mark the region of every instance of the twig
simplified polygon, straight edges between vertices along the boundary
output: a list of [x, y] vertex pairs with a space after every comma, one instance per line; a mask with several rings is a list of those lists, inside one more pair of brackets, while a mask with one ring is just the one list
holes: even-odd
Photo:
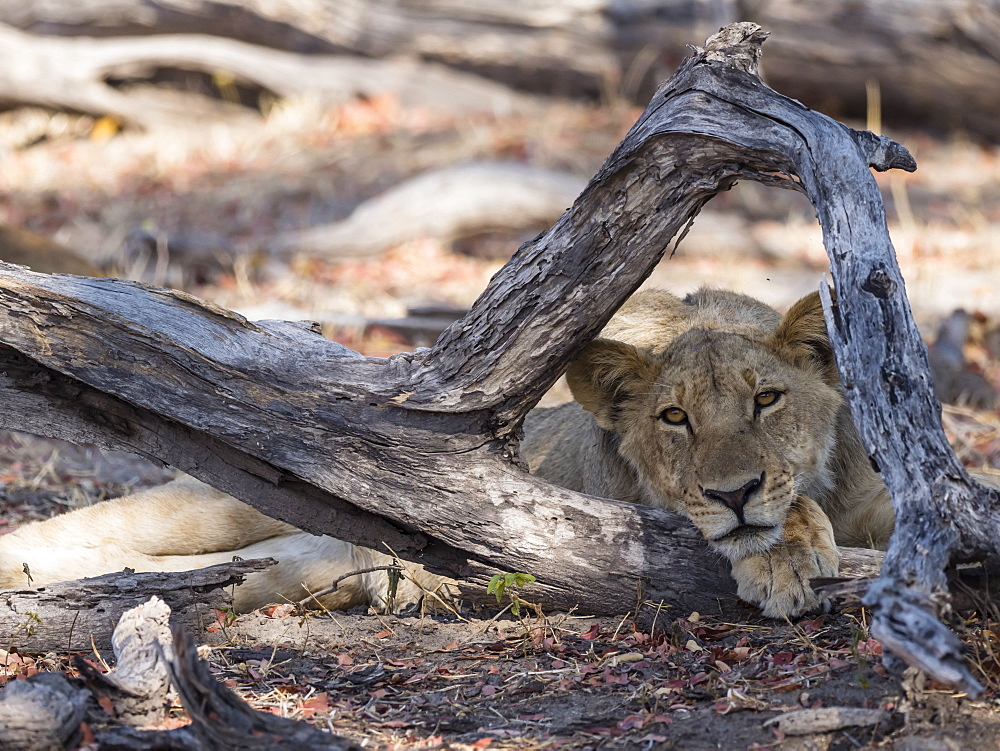
[[343, 575], [334, 580], [330, 586], [308, 596], [297, 602], [296, 605], [300, 610], [305, 610], [307, 601], [314, 600], [321, 607], [323, 607], [318, 598], [336, 592], [340, 583], [345, 579], [364, 574], [379, 571], [398, 571], [405, 574], [405, 569], [399, 565], [389, 565], [385, 566], [379, 566], [356, 570]]

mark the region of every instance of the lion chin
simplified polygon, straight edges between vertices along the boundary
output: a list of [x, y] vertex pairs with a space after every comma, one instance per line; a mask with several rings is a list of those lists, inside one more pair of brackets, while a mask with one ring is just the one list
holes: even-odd
[[734, 292], [704, 289], [682, 298], [655, 289], [634, 295], [569, 368], [566, 377], [576, 402], [528, 414], [521, 451], [532, 472], [569, 489], [615, 499], [653, 505], [685, 515], [701, 531], [710, 546], [729, 559], [740, 596], [759, 605], [769, 617], [794, 616], [820, 605], [808, 580], [838, 573], [837, 545], [885, 547], [892, 532], [894, 517], [886, 489], [871, 467], [845, 405], [818, 295], [805, 296], [783, 316], [762, 302]]
[[734, 524], [728, 531], [706, 538], [712, 548], [731, 559], [743, 558], [756, 554], [763, 553], [771, 548], [782, 539], [782, 525], [758, 525], [757, 524]]

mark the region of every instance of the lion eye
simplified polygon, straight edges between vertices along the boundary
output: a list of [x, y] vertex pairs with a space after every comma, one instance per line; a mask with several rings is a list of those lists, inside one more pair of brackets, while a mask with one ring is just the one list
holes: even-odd
[[663, 411], [660, 416], [663, 421], [669, 424], [676, 425], [682, 425], [687, 423], [687, 413], [679, 408], [673, 407]]
[[760, 407], [766, 407], [775, 404], [780, 398], [780, 393], [776, 391], [767, 390], [769, 391], [762, 391], [755, 396], [755, 404]]

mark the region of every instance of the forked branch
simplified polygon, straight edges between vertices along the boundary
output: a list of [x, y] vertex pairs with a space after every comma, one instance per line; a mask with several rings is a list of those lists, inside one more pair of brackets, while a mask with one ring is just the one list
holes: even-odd
[[271, 322], [252, 323], [178, 293], [117, 281], [42, 276], [7, 266], [0, 277], [0, 361], [7, 426], [124, 447], [163, 459], [282, 519], [377, 548], [386, 539], [401, 556], [483, 585], [494, 570], [532, 572], [537, 578], [533, 600], [595, 612], [623, 612], [635, 607], [635, 592], [683, 609], [733, 601], [733, 583], [690, 525], [656, 509], [595, 499], [550, 486], [518, 468], [515, 441], [521, 419], [575, 355], [647, 276], [708, 199], [743, 178], [805, 192], [817, 209], [841, 302], [829, 311], [830, 328], [854, 417], [893, 495], [900, 524], [881, 581], [868, 597], [876, 611], [875, 632], [892, 650], [941, 679], [976, 689], [954, 638], [937, 619], [945, 595], [943, 570], [951, 560], [995, 556], [996, 497], [968, 480], [943, 437], [927, 373], [926, 355], [911, 317], [889, 239], [881, 199], [869, 169], [916, 168], [906, 149], [885, 138], [852, 130], [768, 89], [754, 72], [765, 35], [754, 23], [727, 26], [682, 64], [566, 214], [546, 234], [522, 247], [475, 304], [431, 349], [384, 359], [361, 357], [301, 326]]

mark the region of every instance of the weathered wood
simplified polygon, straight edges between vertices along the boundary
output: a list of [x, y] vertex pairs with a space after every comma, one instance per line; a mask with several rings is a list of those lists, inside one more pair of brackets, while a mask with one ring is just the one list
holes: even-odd
[[205, 118], [249, 122], [257, 119], [248, 108], [196, 95], [152, 89], [147, 86], [116, 88], [108, 80], [139, 78], [161, 66], [210, 72], [227, 71], [239, 80], [251, 82], [281, 98], [306, 94], [330, 105], [389, 92], [397, 93], [408, 106], [420, 104], [456, 112], [507, 110], [525, 105], [525, 99], [499, 84], [428, 63], [376, 60], [331, 56], [304, 56], [207, 35], [172, 35], [111, 39], [43, 37], [0, 24], [0, 100], [114, 116], [124, 122], [148, 128], [191, 124]]
[[773, 32], [775, 43], [769, 46], [764, 74], [770, 85], [814, 107], [831, 109], [860, 118], [866, 113], [866, 88], [870, 81], [879, 84], [882, 120], [894, 125], [911, 124], [953, 132], [958, 129], [1000, 139], [1000, 88], [989, 83], [1000, 79], [1000, 5], [994, 0], [972, 3], [959, 0], [836, 0], [820, 3], [802, 3], [795, 0], [765, 0], [754, 2], [748, 18]]
[[83, 720], [90, 700], [90, 694], [84, 688], [61, 673], [41, 673], [24, 680], [11, 680], [0, 691], [0, 741], [6, 751], [60, 751], [66, 747]]
[[274, 565], [270, 559], [228, 563], [189, 572], [119, 573], [42, 587], [0, 591], [0, 642], [7, 650], [15, 646], [20, 652], [89, 651], [94, 646], [101, 650], [112, 649], [112, 632], [122, 613], [143, 603], [155, 594], [170, 606], [178, 623], [195, 633], [201, 633], [217, 619], [211, 610], [231, 607], [231, 588], [242, 580], [242, 575]]
[[170, 678], [166, 664], [173, 656], [170, 622], [171, 610], [157, 595], [147, 601], [124, 612], [117, 623], [112, 636], [112, 646], [116, 659], [114, 668], [107, 673], [101, 673], [83, 660], [78, 661], [77, 668], [109, 696], [113, 715], [117, 721], [129, 726], [157, 725], [165, 719], [170, 697]]
[[[769, 90], [755, 74], [764, 33], [753, 24], [736, 24], [715, 35], [664, 84], [638, 121], [574, 204], [550, 231], [522, 247], [460, 322], [448, 329], [433, 348], [386, 359], [360, 357], [299, 325], [251, 322], [183, 295], [126, 282], [43, 276], [7, 267], [0, 279], [0, 339], [11, 349], [2, 353], [8, 425], [37, 432], [63, 430], [162, 458], [270, 513], [310, 529], [378, 548], [383, 534], [400, 538], [413, 529], [425, 534], [399, 553], [481, 586], [494, 569], [534, 573], [532, 600], [599, 613], [629, 611], [641, 586], [645, 597], [682, 609], [709, 609], [732, 597], [732, 581], [689, 523], [648, 507], [603, 501], [549, 486], [517, 467], [516, 437], [522, 417], [647, 275], [708, 199], [743, 178], [804, 191], [817, 207], [844, 304], [834, 323], [837, 340], [850, 336], [864, 309], [867, 372], [863, 381], [850, 364], [843, 369], [848, 396], [880, 465], [894, 457], [891, 488], [911, 491], [898, 507], [904, 527], [930, 489], [927, 482], [906, 484], [908, 451], [925, 437], [897, 424], [936, 404], [928, 391], [909, 409], [867, 412], [862, 384], [902, 397], [900, 377], [914, 383], [927, 376], [907, 371], [892, 347], [917, 347], [915, 334], [900, 283], [882, 260], [858, 277], [845, 259], [892, 254], [881, 202], [868, 168], [916, 167], [906, 150], [889, 139], [852, 130]], [[923, 632], [890, 631], [887, 646], [905, 653], [908, 639], [920, 646]], [[934, 583], [935, 562], [919, 556], [911, 581]], [[329, 512], [311, 517], [285, 505], [293, 498]], [[889, 440], [902, 454], [884, 454], [876, 440], [884, 431], [901, 430]], [[971, 506], [977, 522], [994, 520], [987, 505]], [[972, 556], [989, 550], [983, 525], [982, 545], [964, 547]], [[909, 357], [909, 366], [927, 366], [922, 349]], [[938, 678], [968, 680], [968, 673], [938, 672]], [[954, 643], [941, 641], [951, 661], [957, 659]], [[50, 422], [74, 414], [65, 427]]]
[[10, 681], [0, 692], [0, 741], [4, 749], [35, 751], [65, 748], [87, 714], [93, 688], [110, 697], [113, 720], [127, 725], [156, 724], [162, 720], [172, 683], [192, 721], [189, 727], [166, 731], [143, 731], [114, 728], [96, 732], [100, 747], [124, 749], [266, 749], [278, 747], [343, 751], [360, 747], [308, 724], [256, 711], [212, 677], [206, 664], [198, 657], [196, 645], [182, 625], [176, 622], [170, 628], [171, 608], [155, 597], [123, 613], [114, 630], [115, 669], [103, 675], [79, 659], [77, 666], [91, 682], [87, 688], [59, 673], [40, 674], [23, 681]]
[[[828, 327], [852, 413], [874, 465], [879, 468], [892, 497], [896, 515], [896, 528], [879, 578], [869, 589], [863, 601], [875, 609], [870, 632], [892, 653], [940, 680], [978, 694], [983, 688], [968, 669], [959, 640], [940, 620], [950, 612], [947, 571], [951, 563], [978, 560], [995, 566], [1000, 525], [1000, 495], [970, 478], [952, 451], [940, 424], [940, 407], [930, 382], [927, 351], [912, 320], [902, 279], [888, 238], [852, 237], [853, 254], [830, 255], [839, 292], [836, 308], [825, 299]], [[860, 211], [871, 196], [860, 193]]]
[[0, 3], [0, 21], [42, 34], [109, 36], [156, 34], [207, 34], [295, 52], [322, 54], [346, 53], [360, 58], [385, 59], [401, 55], [442, 63], [524, 89], [558, 95], [604, 96], [611, 90], [642, 101], [683, 57], [691, 40], [703, 38], [725, 24], [740, 20], [756, 22], [774, 33], [762, 71], [772, 86], [818, 109], [831, 108], [841, 114], [864, 116], [866, 109], [866, 86], [871, 80], [880, 84], [884, 121], [895, 124], [910, 122], [1000, 137], [1000, 88], [985, 83], [1000, 80], [1000, 8], [997, 3], [960, 0], [831, 0], [821, 3], [775, 0], [736, 3], [719, 0], [561, 0], [491, 3], [452, 0], [287, 0], [249, 3], [239, 0], [77, 0], [73, 2]]
[[566, 210], [585, 185], [584, 181], [570, 174], [513, 163], [474, 163], [436, 170], [416, 176], [361, 204], [345, 220], [304, 230], [285, 233], [273, 239], [270, 245], [277, 251], [317, 253], [333, 257], [370, 256], [413, 237], [428, 237], [448, 241], [478, 232], [548, 226]]

